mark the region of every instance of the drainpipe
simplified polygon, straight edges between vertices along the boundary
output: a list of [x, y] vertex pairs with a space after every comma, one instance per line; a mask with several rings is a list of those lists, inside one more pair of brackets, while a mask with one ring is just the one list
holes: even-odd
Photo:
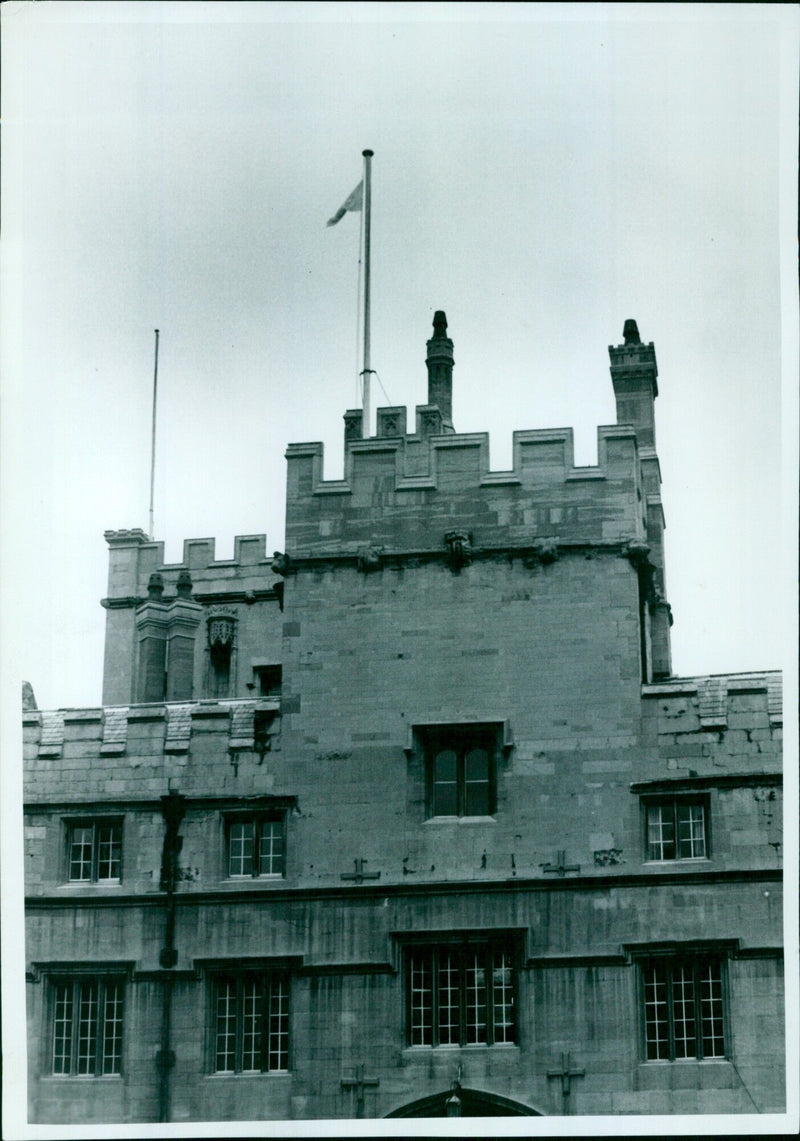
[[171, 972], [177, 963], [178, 955], [175, 945], [175, 929], [176, 887], [178, 880], [178, 858], [182, 845], [179, 829], [185, 813], [185, 797], [172, 789], [169, 794], [161, 797], [161, 809], [165, 824], [165, 831], [162, 852], [160, 890], [166, 893], [166, 920], [164, 945], [160, 952], [159, 959], [160, 966], [166, 971], [163, 981], [162, 1031], [160, 1048], [156, 1056], [156, 1065], [159, 1076], [159, 1122], [170, 1121], [171, 1105], [170, 1072], [175, 1063], [175, 1054], [171, 1047], [171, 1011], [174, 976]]

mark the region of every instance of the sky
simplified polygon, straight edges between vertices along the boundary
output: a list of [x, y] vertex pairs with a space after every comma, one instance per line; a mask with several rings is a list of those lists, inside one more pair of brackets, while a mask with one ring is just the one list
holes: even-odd
[[154, 532], [177, 562], [186, 538], [216, 536], [218, 559], [232, 556], [234, 535], [267, 532], [267, 551], [282, 549], [286, 444], [323, 440], [326, 478], [342, 475], [342, 412], [357, 405], [359, 214], [324, 225], [361, 178], [363, 148], [372, 148], [372, 357], [375, 405], [426, 403], [425, 347], [435, 309], [445, 309], [455, 347], [453, 414], [457, 431], [489, 431], [493, 469], [510, 466], [513, 430], [573, 426], [578, 464], [596, 463], [596, 427], [616, 421], [606, 346], [621, 342], [624, 319], [635, 317], [643, 340], [655, 342], [659, 371], [657, 433], [666, 520], [667, 594], [674, 610], [673, 667], [678, 676], [769, 669], [787, 664], [787, 632], [794, 629], [797, 289], [793, 237], [796, 215], [796, 7], [777, 5], [622, 5], [11, 3], [3, 4], [2, 390], [1, 464], [4, 683], [30, 680], [42, 709], [100, 704], [109, 528], [148, 527], [154, 329], [160, 329]]

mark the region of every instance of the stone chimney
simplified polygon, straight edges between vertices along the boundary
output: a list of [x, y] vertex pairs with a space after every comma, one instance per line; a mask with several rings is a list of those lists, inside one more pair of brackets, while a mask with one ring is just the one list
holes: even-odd
[[442, 433], [454, 433], [452, 414], [452, 373], [454, 364], [453, 351], [453, 342], [447, 335], [447, 320], [444, 311], [436, 311], [433, 320], [434, 335], [427, 343], [427, 354], [426, 361], [428, 372], [428, 404], [438, 407], [442, 417]]

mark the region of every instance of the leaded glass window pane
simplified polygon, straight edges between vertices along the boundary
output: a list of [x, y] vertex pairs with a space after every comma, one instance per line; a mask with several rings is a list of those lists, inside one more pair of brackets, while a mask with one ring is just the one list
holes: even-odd
[[69, 1074], [71, 1069], [72, 1041], [73, 984], [69, 983], [59, 983], [55, 988], [54, 1044], [53, 1049], [53, 1074]]
[[283, 875], [283, 853], [284, 847], [283, 834], [284, 828], [282, 819], [270, 819], [261, 821], [259, 837], [259, 875]]
[[708, 962], [700, 973], [700, 987], [703, 1055], [707, 1058], [725, 1056], [724, 1038], [722, 982], [719, 963]]
[[93, 827], [89, 826], [72, 826], [70, 840], [69, 879], [73, 881], [91, 881], [92, 873]]
[[437, 754], [434, 761], [433, 791], [434, 795], [433, 814], [437, 816], [454, 816], [458, 814], [458, 761], [457, 754], [452, 750], [444, 750]]
[[470, 816], [490, 815], [490, 785], [489, 756], [485, 749], [475, 748], [466, 753], [465, 760], [465, 815]]
[[704, 806], [700, 804], [685, 803], [677, 802], [676, 807], [678, 842], [678, 857], [684, 859], [705, 857], [705, 821]]
[[645, 970], [644, 988], [646, 1051], [648, 1060], [661, 1060], [669, 1058], [670, 1041], [669, 1034], [669, 1016], [667, 998], [667, 985], [665, 972], [663, 966], [651, 965]]
[[432, 955], [428, 952], [415, 952], [410, 959], [410, 1046], [432, 1045], [433, 1013], [433, 989], [432, 982], [433, 968]]
[[229, 876], [253, 875], [253, 861], [255, 837], [255, 827], [252, 821], [231, 823], [229, 837]]
[[648, 848], [648, 860], [662, 860], [675, 859], [674, 822], [671, 807], [663, 805], [654, 805], [647, 808]]

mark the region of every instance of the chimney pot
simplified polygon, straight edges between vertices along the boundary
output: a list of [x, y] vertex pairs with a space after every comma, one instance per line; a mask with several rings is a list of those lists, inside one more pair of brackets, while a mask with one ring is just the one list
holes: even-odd
[[627, 319], [624, 324], [623, 335], [625, 344], [641, 344], [637, 323], [634, 319]]

